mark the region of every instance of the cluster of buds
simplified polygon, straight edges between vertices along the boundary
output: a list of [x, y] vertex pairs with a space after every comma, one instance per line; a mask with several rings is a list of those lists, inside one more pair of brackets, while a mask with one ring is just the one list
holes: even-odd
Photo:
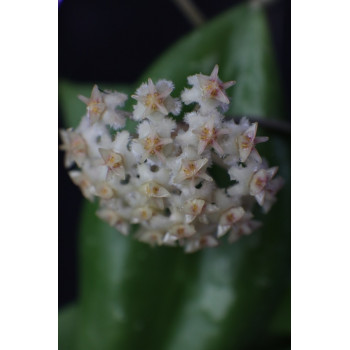
[[[73, 182], [79, 187], [86, 198], [92, 201], [99, 200], [97, 215], [124, 235], [128, 235], [132, 231], [135, 238], [152, 245], [183, 246], [186, 252], [193, 252], [203, 248], [218, 246], [220, 237], [227, 236], [229, 242], [233, 242], [243, 235], [247, 235], [260, 226], [259, 222], [253, 219], [252, 209], [256, 201], [266, 213], [275, 200], [276, 193], [282, 185], [282, 179], [275, 176], [278, 167], [269, 168], [265, 160], [260, 157], [255, 147], [257, 143], [267, 141], [267, 137], [256, 137], [257, 123], [251, 123], [244, 117], [238, 123], [223, 116], [229, 105], [226, 89], [234, 85], [233, 81], [223, 83], [218, 76], [218, 66], [215, 66], [210, 76], [199, 74], [189, 77], [188, 81], [192, 88], [183, 90], [180, 100], [171, 96], [174, 87], [171, 81], [160, 80], [155, 85], [151, 79], [141, 85], [131, 97], [137, 101], [132, 114], [120, 110], [128, 96], [119, 92], [103, 91], [94, 86], [90, 98], [78, 96], [87, 106], [87, 112], [76, 129], [61, 130], [62, 143], [61, 149], [65, 150], [65, 166], [70, 168], [69, 174]], [[222, 188], [211, 170], [214, 166], [222, 167], [232, 180], [227, 188]], [[175, 122], [181, 111], [182, 103], [193, 104], [193, 111], [186, 114], [181, 122]], [[127, 117], [137, 121], [137, 131], [133, 134], [124, 129]], [[136, 224], [137, 229], [130, 230]]]

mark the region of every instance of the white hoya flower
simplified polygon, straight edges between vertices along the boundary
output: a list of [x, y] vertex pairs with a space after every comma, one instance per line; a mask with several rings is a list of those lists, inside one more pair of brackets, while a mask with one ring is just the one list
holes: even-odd
[[168, 190], [157, 183], [153, 181], [150, 181], [145, 183], [139, 189], [141, 193], [145, 195], [150, 199], [150, 203], [151, 203], [160, 209], [164, 209], [164, 204], [163, 199], [171, 196], [171, 194], [167, 191]]
[[198, 189], [193, 186], [181, 186], [181, 193], [177, 196], [172, 195], [171, 210], [172, 214], [174, 210], [175, 212], [181, 215], [181, 220], [186, 223], [190, 223], [196, 221], [204, 223], [209, 223], [208, 216], [218, 211], [218, 207], [211, 203], [214, 201], [213, 196], [216, 187], [213, 182], [209, 182], [203, 181]]
[[201, 249], [208, 247], [214, 247], [218, 246], [219, 242], [216, 238], [210, 235], [206, 235], [202, 236], [191, 237], [186, 241], [185, 246], [185, 252], [188, 253], [193, 253]]
[[189, 126], [187, 131], [181, 129], [175, 140], [185, 147], [190, 145], [197, 148], [197, 153], [200, 155], [207, 149], [213, 148], [221, 157], [225, 154], [220, 144], [222, 140], [221, 135], [226, 135], [230, 133], [229, 129], [222, 127], [221, 115], [217, 113], [212, 113], [209, 115], [202, 115], [199, 113], [194, 112], [186, 114], [185, 119], [186, 122]]
[[220, 237], [224, 235], [233, 225], [234, 224], [242, 218], [245, 213], [245, 210], [241, 207], [233, 207], [224, 213], [220, 218], [218, 227], [217, 236]]
[[132, 218], [131, 222], [134, 223], [140, 223], [149, 221], [155, 213], [154, 209], [148, 205], [140, 207], [139, 207], [135, 209], [134, 210], [132, 214]]
[[284, 180], [280, 177], [279, 177], [272, 179], [267, 185], [264, 190], [265, 194], [264, 201], [262, 205], [262, 210], [263, 208], [264, 213], [266, 213], [270, 210], [272, 206], [276, 201], [277, 200], [276, 195], [278, 191], [282, 188], [284, 184]]
[[165, 187], [169, 185], [170, 171], [170, 170], [164, 167], [160, 167], [152, 165], [149, 165], [147, 161], [146, 163], [139, 164], [137, 167], [138, 178], [140, 183], [141, 184], [154, 181]]
[[169, 244], [171, 245], [178, 240], [180, 240], [193, 236], [196, 232], [194, 225], [184, 224], [179, 224], [171, 227], [166, 233], [163, 239], [164, 242]]
[[75, 171], [73, 170], [68, 173], [74, 184], [78, 186], [81, 190], [84, 197], [91, 201], [93, 201], [94, 197], [94, 187], [89, 177], [84, 173], [80, 171]]
[[218, 72], [219, 68], [217, 64], [213, 70], [210, 76], [208, 76], [201, 74], [197, 74], [193, 76], [188, 77], [188, 83], [193, 86], [191, 89], [185, 89], [181, 96], [185, 104], [189, 104], [195, 102], [199, 103], [201, 110], [205, 113], [211, 111], [216, 108], [220, 106], [224, 110], [226, 109], [225, 106], [229, 105], [230, 102], [226, 94], [225, 90], [235, 84], [235, 82], [231, 81], [224, 83], [218, 78]]
[[146, 121], [146, 122], [141, 123], [138, 129], [139, 134], [139, 138], [134, 139], [132, 146], [131, 146], [133, 151], [136, 155], [140, 157], [140, 161], [143, 162], [147, 159], [152, 158], [158, 158], [160, 161], [165, 162], [165, 157], [163, 153], [165, 146], [173, 142], [173, 139], [169, 137], [161, 137], [160, 134], [155, 131], [155, 128], [152, 128], [150, 123]]
[[107, 208], [100, 208], [96, 213], [97, 216], [101, 219], [105, 221], [111, 226], [116, 228], [120, 232], [124, 235], [128, 235], [130, 227], [130, 226], [128, 222], [125, 217], [121, 216], [117, 211], [111, 208], [105, 207]]
[[94, 86], [92, 90], [90, 98], [84, 97], [86, 96], [79, 95], [78, 98], [87, 105], [87, 115], [92, 125], [101, 119], [102, 115], [106, 109], [106, 106], [103, 100], [103, 96], [99, 89], [97, 85], [94, 85]]
[[[251, 123], [246, 117], [237, 122], [226, 117], [218, 110], [225, 110], [230, 102], [225, 91], [233, 82], [223, 83], [218, 77], [218, 66], [215, 66], [210, 76], [199, 74], [187, 78], [192, 87], [184, 90], [181, 97], [185, 104], [197, 103], [193, 110], [186, 113], [181, 121], [176, 121], [167, 114], [179, 115], [181, 108], [181, 101], [170, 96], [174, 88], [173, 83], [166, 80], [160, 80], [155, 85], [151, 79], [139, 87], [133, 97], [137, 101], [132, 114], [119, 110], [128, 97], [122, 93], [99, 90], [95, 84], [90, 98], [79, 97], [87, 106], [87, 112], [76, 129], [60, 130], [63, 143], [60, 147], [65, 153], [65, 166], [70, 169], [69, 175], [74, 183], [79, 186], [84, 196], [91, 201], [98, 200], [97, 216], [124, 235], [128, 235], [137, 226], [133, 237], [152, 246], [182, 247], [188, 254], [207, 247], [215, 247], [224, 239], [231, 243], [257, 229], [262, 224], [254, 220], [253, 210], [257, 202], [266, 213], [276, 200], [276, 195], [284, 183], [280, 177], [275, 177], [277, 167], [270, 168], [254, 147], [257, 143], [267, 141], [267, 137], [257, 137], [258, 123]], [[134, 131], [128, 131], [123, 129], [128, 115], [139, 123]], [[221, 178], [228, 174], [230, 180]], [[221, 168], [220, 176], [216, 171]]]
[[[245, 196], [246, 195], [250, 195], [254, 197], [261, 207], [263, 205], [265, 200], [265, 196], [268, 190], [271, 192], [270, 196], [270, 200], [273, 200], [274, 194], [280, 187], [280, 179], [272, 183], [272, 179], [275, 175], [277, 173], [278, 167], [274, 167], [267, 169], [258, 167], [258, 163], [252, 161], [245, 167], [241, 166], [235, 167], [230, 167], [229, 172], [231, 179], [238, 181], [238, 183], [229, 188], [227, 192], [232, 196], [237, 195]], [[274, 186], [277, 189], [274, 192]]]
[[60, 149], [66, 152], [65, 155], [65, 167], [70, 167], [75, 161], [78, 166], [82, 166], [83, 163], [86, 158], [87, 154], [87, 145], [84, 138], [80, 134], [76, 132], [72, 131], [72, 128], [67, 130], [60, 130], [60, 135], [63, 142], [63, 145], [60, 146]]
[[191, 223], [198, 218], [199, 221], [205, 224], [209, 224], [209, 220], [207, 214], [216, 213], [219, 209], [216, 205], [212, 205], [212, 204], [200, 198], [193, 198], [195, 199], [190, 199], [185, 202], [182, 208], [182, 210], [185, 214], [185, 221], [187, 224]]
[[218, 127], [213, 119], [210, 119], [199, 128], [192, 132], [197, 135], [198, 139], [198, 154], [201, 155], [206, 148], [211, 147], [216, 151], [218, 155], [222, 156], [224, 155], [224, 151], [221, 146], [219, 142], [219, 138], [221, 135], [225, 135], [229, 134], [229, 129], [226, 129]]
[[99, 151], [104, 162], [108, 169], [107, 172], [107, 179], [111, 179], [111, 176], [115, 175], [119, 177], [123, 180], [125, 179], [125, 172], [123, 156], [122, 154], [111, 151], [113, 150], [101, 148], [100, 147]]
[[186, 180], [190, 180], [192, 184], [194, 184], [194, 180], [197, 179], [203, 179], [207, 181], [213, 181], [213, 179], [207, 174], [202, 170], [205, 170], [205, 166], [208, 162], [208, 158], [202, 158], [196, 160], [182, 159], [180, 168], [174, 179], [175, 183], [180, 183]]
[[140, 186], [140, 182], [134, 179], [129, 176], [125, 181], [120, 181], [117, 189], [119, 197], [123, 199], [123, 203], [126, 208], [131, 208], [130, 215], [132, 215], [128, 217], [133, 217], [132, 213], [135, 209], [140, 207], [144, 207], [150, 204], [149, 198], [139, 191]]
[[106, 109], [102, 116], [103, 120], [106, 124], [110, 126], [114, 129], [120, 129], [125, 126], [126, 120], [125, 115], [116, 107], [123, 107], [128, 97], [126, 94], [121, 93], [114, 91], [104, 90], [104, 102], [106, 106]]
[[277, 172], [278, 168], [279, 167], [272, 167], [274, 168], [266, 169], [261, 169], [256, 172], [252, 177], [249, 184], [250, 195], [254, 196], [259, 204], [262, 206], [264, 202], [266, 191], [268, 188], [270, 182]]
[[104, 181], [100, 181], [102, 182], [97, 183], [95, 187], [95, 195], [103, 199], [112, 199], [114, 196], [115, 198], [115, 189], [108, 183]]
[[134, 105], [134, 109], [133, 118], [136, 120], [140, 120], [146, 118], [150, 116], [159, 114], [165, 116], [171, 113], [175, 115], [179, 115], [181, 108], [181, 102], [177, 99], [172, 98], [170, 95], [174, 88], [174, 86], [172, 82], [166, 80], [162, 80], [158, 81], [155, 86], [151, 79], [148, 79], [148, 83], [144, 83], [137, 89], [136, 94], [131, 97], [138, 101], [135, 107]]
[[[103, 123], [98, 122], [86, 128], [86, 123], [83, 129], [82, 127], [80, 132], [88, 146], [87, 149], [88, 157], [90, 161], [95, 162], [101, 158], [99, 150], [101, 148], [109, 148], [112, 140], [110, 134], [107, 132], [106, 127]], [[80, 128], [76, 129], [79, 130]]]
[[262, 226], [262, 223], [258, 221], [254, 220], [252, 220], [253, 216], [251, 212], [248, 212], [244, 213], [243, 217], [231, 226], [231, 230], [229, 232], [228, 242], [232, 243], [238, 240], [241, 236], [245, 235], [249, 235], [254, 231]]
[[165, 233], [159, 230], [149, 229], [151, 230], [144, 231], [137, 234], [136, 235], [135, 237], [142, 242], [150, 244], [151, 246], [162, 245], [163, 243], [163, 238], [165, 234]]
[[256, 137], [257, 127], [258, 129], [258, 123], [251, 124], [247, 118], [243, 117], [238, 124], [233, 121], [224, 121], [223, 126], [229, 130], [230, 137], [226, 138], [222, 141], [222, 145], [225, 155], [226, 155], [223, 161], [228, 165], [232, 165], [238, 162], [246, 162], [248, 158], [252, 159], [261, 164], [262, 160], [258, 152], [255, 147], [256, 144], [268, 141], [268, 137]]
[[227, 189], [227, 193], [231, 196], [237, 196], [242, 197], [250, 194], [250, 190], [249, 188], [251, 179], [254, 173], [260, 169], [261, 164], [253, 159], [249, 159], [246, 163], [242, 164], [235, 164], [230, 167], [228, 171], [231, 180], [238, 182], [232, 186]]
[[123, 106], [127, 99], [127, 95], [116, 91], [100, 91], [97, 85], [94, 85], [91, 94], [90, 98], [84, 97], [86, 96], [79, 95], [78, 98], [87, 105], [87, 115], [91, 124], [94, 124], [102, 119], [106, 124], [110, 125], [116, 129], [124, 127], [125, 123], [125, 118], [122, 114], [117, 112], [116, 108], [119, 106]]
[[255, 144], [268, 141], [268, 137], [256, 137], [257, 127], [258, 127], [258, 123], [254, 123], [246, 129], [243, 133], [238, 136], [237, 141], [239, 151], [240, 159], [241, 162], [245, 162], [248, 158], [251, 153], [254, 152], [255, 154], [255, 159], [257, 159], [261, 163], [261, 159], [255, 148]]
[[129, 146], [131, 142], [131, 137], [129, 132], [125, 130], [122, 130], [117, 133], [114, 140], [110, 145], [110, 147], [113, 151], [122, 155], [123, 156], [124, 166], [126, 170], [126, 172], [130, 171], [130, 169], [134, 167], [135, 163], [135, 158], [133, 154], [129, 149]]

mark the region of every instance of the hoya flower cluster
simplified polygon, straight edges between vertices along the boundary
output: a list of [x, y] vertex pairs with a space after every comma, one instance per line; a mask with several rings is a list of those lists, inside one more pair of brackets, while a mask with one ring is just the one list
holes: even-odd
[[[238, 123], [226, 119], [222, 113], [228, 108], [230, 102], [225, 90], [233, 85], [233, 81], [224, 83], [218, 77], [218, 66], [215, 66], [210, 76], [199, 74], [189, 77], [188, 82], [193, 87], [184, 89], [180, 100], [171, 96], [174, 87], [171, 81], [161, 80], [155, 83], [150, 79], [138, 88], [132, 98], [136, 100], [132, 114], [120, 110], [127, 98], [125, 94], [109, 91], [101, 91], [95, 85], [90, 98], [78, 96], [87, 106], [87, 112], [76, 129], [60, 130], [63, 143], [61, 148], [66, 151], [65, 165], [70, 168], [69, 174], [73, 182], [80, 187], [84, 196], [92, 201], [98, 198], [99, 202], [98, 216], [125, 235], [130, 234], [132, 224], [138, 224], [134, 237], [152, 245], [183, 246], [186, 252], [193, 252], [205, 247], [214, 247], [225, 234], [231, 243], [241, 236], [249, 234], [261, 224], [253, 219], [252, 209], [255, 201], [267, 212], [275, 200], [275, 195], [283, 183], [280, 178], [274, 179], [278, 167], [269, 168], [259, 155], [255, 147], [257, 143], [267, 141], [267, 137], [256, 137], [257, 123], [251, 124], [245, 117]], [[223, 168], [232, 180], [228, 188], [220, 188], [211, 170], [214, 164]], [[193, 111], [184, 115], [184, 121], [175, 122], [181, 111], [182, 103], [193, 105]], [[136, 133], [132, 134], [124, 128], [127, 117], [138, 122]]]

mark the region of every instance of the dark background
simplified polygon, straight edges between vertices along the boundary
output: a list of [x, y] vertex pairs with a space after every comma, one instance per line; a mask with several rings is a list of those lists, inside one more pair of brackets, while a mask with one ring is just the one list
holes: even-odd
[[[124, 0], [64, 0], [58, 11], [58, 77], [75, 81], [93, 83], [99, 81], [125, 83], [134, 83], [144, 70], [166, 49], [184, 35], [192, 31], [194, 27], [173, 1], [159, 0], [148, 1]], [[59, 152], [59, 180], [58, 189], [59, 193], [58, 262], [59, 267], [58, 274], [58, 306], [61, 307], [76, 299], [78, 293], [77, 286], [77, 227], [80, 209], [83, 199], [79, 189], [72, 184], [63, 165], [63, 153]], [[286, 119], [290, 119], [290, 0], [277, 0], [266, 6], [267, 13], [278, 65], [281, 73]], [[242, 1], [213, 0], [207, 1], [195, 0], [195, 4], [207, 21]], [[63, 127], [61, 114], [59, 109], [59, 128]]]

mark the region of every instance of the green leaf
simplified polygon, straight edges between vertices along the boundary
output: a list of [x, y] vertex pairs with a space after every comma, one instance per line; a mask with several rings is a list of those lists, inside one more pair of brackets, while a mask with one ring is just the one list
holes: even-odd
[[287, 335], [290, 333], [291, 325], [291, 310], [290, 305], [291, 295], [291, 291], [289, 288], [285, 294], [281, 302], [279, 307], [276, 311], [269, 328], [269, 332], [272, 334]]
[[241, 5], [218, 18], [180, 41], [168, 51], [148, 69], [140, 81], [146, 81], [149, 76], [154, 80], [161, 79], [171, 79], [175, 85], [175, 95], [180, 93], [183, 87], [187, 86], [187, 76], [199, 73], [209, 74], [213, 68], [215, 64], [219, 64], [219, 77], [225, 81], [234, 80], [238, 83], [227, 91], [233, 100], [228, 114], [268, 116], [279, 117], [281, 105], [281, 97], [275, 60], [271, 51], [271, 43], [266, 21], [262, 9], [252, 9], [249, 5]]
[[[219, 247], [190, 255], [184, 254], [182, 250], [162, 247], [153, 248], [123, 236], [95, 217], [96, 207], [89, 203], [85, 204], [80, 232], [80, 288], [78, 334], [78, 349], [85, 350], [139, 349], [166, 350], [190, 349], [195, 350], [247, 349], [265, 338], [269, 331], [269, 325], [290, 285], [290, 156], [289, 139], [273, 135], [270, 142], [259, 147], [262, 155], [268, 158], [272, 165], [279, 165], [286, 184], [278, 196], [278, 201], [268, 215], [260, 217], [264, 224], [262, 229], [232, 245], [223, 244]], [[245, 4], [226, 13], [182, 40], [166, 52], [143, 76], [141, 80], [165, 78], [173, 80], [176, 85], [175, 96], [186, 85], [186, 76], [200, 72], [208, 75], [217, 62], [220, 66], [219, 76], [224, 80], [237, 80], [237, 85], [230, 90], [233, 103], [229, 113], [252, 115], [263, 117], [281, 117], [281, 95], [276, 66], [264, 12], [260, 9], [253, 9]], [[75, 120], [73, 114], [68, 121]]]
[[58, 318], [58, 350], [72, 350], [76, 349], [77, 322], [77, 305], [68, 305], [64, 309], [59, 311]]

